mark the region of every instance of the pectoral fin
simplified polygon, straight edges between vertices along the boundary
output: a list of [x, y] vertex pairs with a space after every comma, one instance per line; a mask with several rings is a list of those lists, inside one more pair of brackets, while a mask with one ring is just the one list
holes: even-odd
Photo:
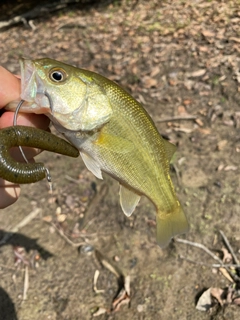
[[101, 170], [97, 162], [91, 157], [85, 153], [81, 152], [80, 153], [80, 154], [84, 163], [89, 171], [91, 171], [97, 178], [102, 179], [103, 179]]
[[165, 149], [167, 156], [168, 161], [170, 162], [176, 150], [176, 146], [168, 141], [164, 139], [164, 143]]
[[120, 184], [120, 204], [125, 215], [129, 217], [132, 214], [136, 207], [140, 199], [140, 196], [131, 190], [125, 187]]

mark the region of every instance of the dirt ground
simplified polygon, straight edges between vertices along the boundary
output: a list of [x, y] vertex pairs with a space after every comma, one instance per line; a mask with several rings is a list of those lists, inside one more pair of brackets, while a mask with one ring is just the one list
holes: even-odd
[[[32, 58], [49, 57], [100, 73], [120, 84], [142, 103], [155, 122], [161, 134], [177, 145], [177, 151], [173, 161], [171, 173], [174, 184], [191, 226], [190, 232], [178, 238], [203, 244], [221, 258], [223, 242], [218, 230], [223, 231], [238, 258], [240, 251], [240, 165], [240, 16], [239, 1], [168, 1], [150, 0], [126, 1], [80, 7], [76, 6], [32, 20], [28, 26], [21, 24], [0, 31], [1, 64], [16, 75], [20, 72], [18, 58], [22, 56]], [[100, 181], [87, 171], [80, 159], [71, 159], [46, 152], [37, 157], [50, 169], [53, 182], [53, 194], [49, 192], [46, 181], [23, 186], [20, 199], [15, 205], [0, 211], [0, 238], [5, 237], [31, 212], [36, 217], [18, 229], [0, 248], [0, 318], [5, 320], [54, 319], [60, 320], [91, 319], [98, 308], [111, 309], [113, 300], [118, 290], [117, 278], [108, 268], [100, 265], [96, 255], [96, 250], [125, 276], [130, 275], [130, 303], [121, 304], [116, 312], [107, 312], [95, 318], [120, 320], [125, 319], [162, 319], [167, 320], [240, 319], [240, 310], [236, 302], [224, 300], [222, 309], [217, 304], [206, 313], [195, 309], [196, 299], [205, 288], [237, 288], [218, 269], [212, 267], [214, 260], [202, 249], [174, 241], [164, 251], [157, 246], [155, 238], [155, 210], [148, 200], [143, 198], [136, 210], [130, 218], [125, 217], [120, 208], [117, 182], [106, 176]], [[93, 291], [93, 280], [96, 269], [100, 271], [97, 288], [104, 291], [97, 292]]]

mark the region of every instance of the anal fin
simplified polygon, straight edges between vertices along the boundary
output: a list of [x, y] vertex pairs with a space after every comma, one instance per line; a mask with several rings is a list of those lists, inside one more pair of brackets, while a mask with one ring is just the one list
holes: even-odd
[[129, 217], [132, 214], [136, 207], [141, 197], [133, 191], [125, 187], [120, 184], [120, 204], [125, 215]]

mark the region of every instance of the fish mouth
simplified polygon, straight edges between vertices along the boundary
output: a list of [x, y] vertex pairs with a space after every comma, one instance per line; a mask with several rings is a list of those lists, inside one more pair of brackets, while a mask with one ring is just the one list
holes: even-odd
[[21, 79], [21, 99], [27, 102], [21, 108], [21, 112], [29, 112], [29, 108], [31, 108], [31, 112], [39, 114], [44, 114], [51, 113], [51, 102], [48, 95], [46, 94], [46, 90], [42, 80], [39, 76], [35, 65], [33, 61], [29, 59], [22, 58], [20, 59]]
[[28, 59], [21, 58], [20, 60], [21, 76], [21, 98], [26, 101], [30, 102], [34, 101], [34, 99], [36, 96], [36, 86], [35, 82], [34, 75], [36, 71], [34, 65], [32, 61]]

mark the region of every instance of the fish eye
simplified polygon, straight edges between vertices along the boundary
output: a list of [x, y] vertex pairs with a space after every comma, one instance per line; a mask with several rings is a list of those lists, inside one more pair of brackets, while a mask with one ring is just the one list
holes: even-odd
[[66, 72], [62, 69], [53, 69], [55, 70], [51, 70], [49, 74], [51, 80], [55, 82], [64, 82], [66, 80], [67, 76]]

